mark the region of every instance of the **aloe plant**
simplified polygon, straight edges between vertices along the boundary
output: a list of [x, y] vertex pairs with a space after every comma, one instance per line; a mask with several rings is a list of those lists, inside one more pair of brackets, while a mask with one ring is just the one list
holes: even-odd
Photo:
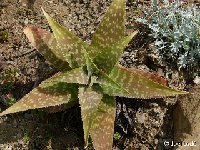
[[24, 32], [33, 46], [49, 60], [54, 65], [61, 71], [42, 82], [38, 87], [34, 89], [20, 100], [9, 108], [0, 114], [0, 116], [27, 110], [52, 106], [60, 105], [65, 103], [70, 106], [79, 103], [81, 108], [81, 113], [83, 124], [85, 146], [87, 146], [88, 137], [90, 135], [93, 141], [93, 145], [96, 150], [111, 150], [112, 146], [114, 129], [116, 102], [115, 97], [118, 96], [130, 98], [158, 98], [168, 96], [174, 96], [178, 94], [186, 94], [186, 92], [173, 89], [163, 85], [159, 77], [155, 76], [153, 77], [150, 73], [135, 69], [130, 70], [118, 65], [118, 60], [123, 50], [137, 33], [137, 31], [133, 32], [131, 35], [125, 36], [125, 0], [114, 0], [108, 10], [93, 36], [92, 41], [90, 45], [86, 43], [67, 29], [56, 22], [42, 9], [45, 16], [53, 32], [53, 33], [34, 27], [29, 27], [25, 28]]

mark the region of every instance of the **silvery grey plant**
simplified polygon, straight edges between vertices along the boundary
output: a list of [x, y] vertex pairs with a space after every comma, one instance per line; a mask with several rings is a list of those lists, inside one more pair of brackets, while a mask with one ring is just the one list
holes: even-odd
[[136, 22], [137, 21], [146, 25], [151, 29], [150, 37], [154, 37], [154, 44], [153, 42], [154, 49], [161, 57], [160, 61], [169, 60], [167, 64], [170, 69], [174, 65], [181, 69], [185, 68], [186, 70], [190, 71], [191, 68], [199, 70], [200, 60], [200, 11], [194, 3], [192, 6], [183, 5], [182, 1], [177, 0], [172, 2], [168, 0], [162, 0], [163, 5], [159, 5], [158, 0], [151, 0], [151, 7], [145, 8], [144, 11], [144, 17], [136, 18]]

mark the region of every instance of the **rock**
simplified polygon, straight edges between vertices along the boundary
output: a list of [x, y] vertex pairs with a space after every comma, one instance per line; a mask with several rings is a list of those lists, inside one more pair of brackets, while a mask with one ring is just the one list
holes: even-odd
[[[174, 115], [174, 138], [174, 142], [184, 142], [188, 143], [195, 142], [198, 144], [200, 144], [200, 113], [199, 115], [200, 109], [200, 85], [199, 85], [195, 87], [194, 87], [187, 96], [181, 96], [178, 101], [177, 107], [175, 108]], [[200, 149], [200, 145], [196, 145], [198, 146], [182, 146], [177, 149], [180, 150], [184, 150], [188, 149], [195, 150], [197, 149], [198, 150]]]

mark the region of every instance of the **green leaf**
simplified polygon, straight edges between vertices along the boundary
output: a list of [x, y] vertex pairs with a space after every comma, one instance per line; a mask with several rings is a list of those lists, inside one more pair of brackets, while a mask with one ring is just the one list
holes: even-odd
[[112, 150], [113, 137], [114, 131], [114, 125], [115, 119], [116, 105], [115, 98], [107, 95], [103, 95], [103, 99], [102, 99], [96, 112], [94, 116], [95, 116], [94, 119], [90, 132], [91, 133], [91, 137], [93, 141], [94, 148], [97, 150]]
[[157, 74], [153, 73], [143, 70], [135, 68], [130, 68], [127, 70], [134, 72], [136, 72], [138, 75], [143, 76], [149, 79], [150, 80], [151, 80], [164, 86], [168, 86], [168, 82], [167, 79], [166, 79], [162, 77]]
[[58, 82], [70, 83], [87, 84], [88, 84], [89, 77], [87, 76], [82, 67], [78, 68], [76, 68], [66, 72], [60, 72], [56, 74], [50, 78], [49, 78], [46, 80], [42, 82], [44, 83], [39, 86], [42, 88], [44, 88], [49, 86], [53, 86], [55, 84], [60, 83]]
[[73, 84], [68, 84], [60, 83], [51, 87], [46, 88], [42, 88], [38, 87], [34, 89], [20, 100], [14, 104], [6, 110], [1, 113], [0, 112], [0, 116], [2, 116], [8, 114], [24, 111], [31, 109], [42, 108], [51, 106], [55, 106], [67, 103], [70, 105], [73, 103], [76, 103], [77, 97], [77, 86]]
[[60, 51], [57, 45], [56, 39], [54, 38], [53, 34], [50, 33], [42, 29], [41, 29], [34, 27], [28, 27], [23, 30], [25, 31], [23, 31], [31, 43], [31, 45], [37, 49], [45, 58], [57, 68], [60, 70], [70, 70], [70, 68], [68, 62], [66, 61], [60, 60], [62, 59], [56, 56], [59, 56], [59, 51]]
[[84, 53], [85, 49], [87, 49], [89, 54], [92, 56], [90, 57], [95, 57], [92, 55], [96, 55], [95, 52], [96, 52], [93, 47], [90, 47], [77, 36], [75, 35], [66, 28], [62, 26], [55, 21], [42, 9], [45, 16], [48, 21], [49, 24], [57, 41], [59, 49], [59, 58], [68, 62], [72, 68], [80, 66], [82, 66], [85, 64]]
[[172, 89], [166, 86], [164, 86], [151, 80], [149, 80], [151, 79], [140, 74], [140, 71], [134, 70], [129, 70], [125, 68], [117, 66], [115, 66], [113, 70], [111, 72], [109, 76], [111, 78], [122, 87], [127, 90], [129, 94], [122, 93], [120, 90], [114, 87], [113, 89], [112, 84], [104, 80], [99, 81], [104, 93], [105, 93], [112, 96], [117, 96], [133, 98], [146, 98], [144, 99], [151, 98], [159, 98], [169, 96], [174, 96], [180, 94], [187, 94], [187, 92], [175, 90], [176, 89]]
[[101, 53], [97, 55], [94, 59], [94, 63], [98, 66], [98, 68], [103, 70], [106, 73], [110, 73], [110, 72], [113, 68], [118, 62], [121, 55], [123, 51], [130, 41], [138, 32], [139, 31], [136, 31], [131, 34], [131, 35], [124, 37], [119, 41], [113, 45], [112, 45], [109, 47], [108, 47], [101, 51]]
[[[93, 82], [96, 83], [100, 82], [97, 80], [100, 80], [101, 82], [102, 79], [108, 83], [114, 87], [112, 88], [117, 88], [120, 92], [128, 94], [128, 91], [123, 88], [116, 82], [105, 73], [103, 73], [105, 72], [101, 70], [97, 68], [97, 67], [93, 62], [91, 58], [89, 56], [86, 51], [85, 51], [84, 55], [86, 60], [87, 69], [89, 78], [90, 78], [89, 80], [89, 84], [91, 87], [91, 75], [92, 77], [94, 74], [94, 78], [92, 78], [96, 80], [94, 80], [92, 80], [96, 82]], [[92, 84], [94, 83], [92, 82]]]
[[125, 1], [123, 0], [114, 0], [111, 5], [108, 9], [106, 13], [94, 34], [92, 40], [91, 45], [96, 47], [100, 50], [102, 50], [107, 47], [111, 47], [109, 46], [121, 40], [125, 35]]
[[89, 138], [89, 133], [91, 133], [91, 137], [93, 141], [94, 148], [100, 150], [111, 150], [112, 148], [113, 137], [114, 129], [115, 114], [116, 108], [115, 101], [114, 97], [108, 96], [109, 95], [104, 95], [98, 92], [94, 88], [90, 88], [80, 87], [79, 90], [79, 101], [81, 108], [81, 112], [83, 124], [84, 134], [85, 144], [87, 147], [88, 136]]
[[88, 143], [89, 131], [93, 123], [94, 119], [94, 113], [96, 112], [100, 102], [103, 96], [102, 94], [95, 91], [91, 88], [80, 87], [79, 89], [79, 93], [78, 98], [79, 96], [79, 101], [81, 108], [81, 114], [83, 123], [84, 135], [85, 145], [87, 146]]
[[86, 65], [88, 76], [90, 77], [95, 74], [98, 74], [99, 73], [99, 69], [97, 67], [93, 62], [89, 55], [88, 54], [86, 50], [84, 53], [84, 56], [86, 61]]
[[[114, 88], [112, 89], [117, 89], [120, 93], [127, 94], [129, 93], [128, 90], [127, 90], [121, 86], [121, 85], [106, 74], [104, 72], [100, 71], [101, 77], [99, 77], [96, 81], [96, 83], [100, 83], [101, 86], [102, 81], [109, 85], [111, 89]], [[107, 94], [106, 92], [105, 94]]]

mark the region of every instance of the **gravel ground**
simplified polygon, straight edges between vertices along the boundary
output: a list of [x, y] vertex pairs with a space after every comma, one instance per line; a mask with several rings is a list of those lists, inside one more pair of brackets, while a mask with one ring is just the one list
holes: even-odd
[[[47, 1], [39, 0], [0, 0], [0, 31], [8, 32], [8, 38], [3, 40], [0, 37], [0, 70], [2, 75], [6, 70], [11, 70], [11, 78], [9, 75], [8, 79], [0, 78], [0, 109], [5, 109], [9, 104], [8, 99], [12, 96], [18, 100], [35, 87], [43, 80], [58, 71], [35, 50], [31, 47], [22, 31], [27, 25], [34, 25], [45, 29], [50, 30], [48, 25], [41, 11], [41, 6], [52, 16], [62, 24], [71, 29], [71, 31], [86, 41], [90, 43], [91, 37], [111, 1], [112, 0], [51, 0]], [[33, 150], [52, 150], [77, 149], [82, 149], [83, 145], [83, 137], [82, 124], [80, 118], [80, 110], [78, 106], [63, 112], [51, 114], [41, 111], [29, 111], [22, 113], [15, 114], [0, 118], [0, 150], [24, 150], [28, 149]], [[114, 143], [115, 149], [140, 149], [144, 150], [153, 149], [171, 149], [163, 146], [163, 140], [173, 140], [173, 125], [172, 114], [176, 98], [152, 100], [148, 100], [132, 99], [130, 100], [119, 98], [117, 104], [117, 111], [115, 131], [119, 138], [115, 138]], [[126, 67], [137, 67], [152, 71], [158, 71], [158, 69], [154, 70], [152, 66], [146, 65], [149, 63], [146, 57], [148, 41], [143, 39], [144, 35], [139, 35], [136, 43], [132, 42], [128, 48], [124, 52], [119, 63]], [[135, 8], [140, 7], [140, 3], [133, 2], [132, 0], [127, 0], [127, 21], [126, 25], [128, 34], [134, 30], [134, 24], [133, 20], [135, 12], [138, 13]], [[181, 85], [177, 79], [177, 75], [169, 82], [171, 86], [180, 86]], [[163, 75], [162, 68], [159, 74]]]

